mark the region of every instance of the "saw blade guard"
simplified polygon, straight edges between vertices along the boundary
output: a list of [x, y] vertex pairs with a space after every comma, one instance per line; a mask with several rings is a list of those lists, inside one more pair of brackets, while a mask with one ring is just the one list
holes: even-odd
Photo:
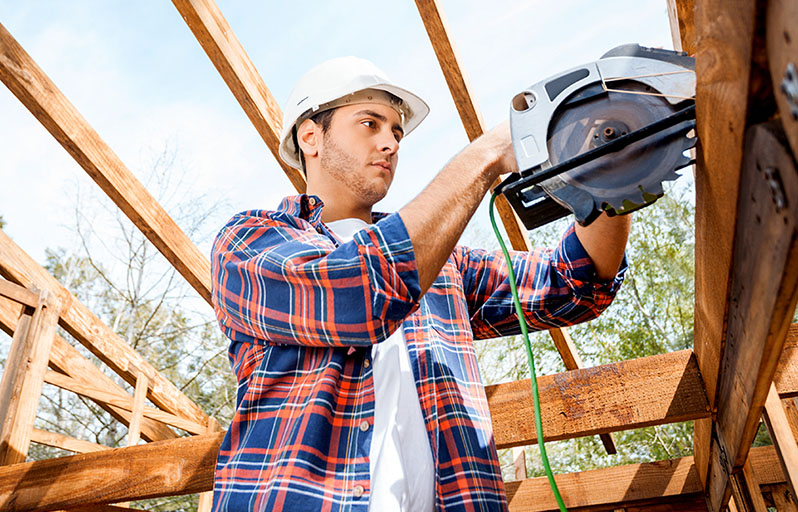
[[[678, 178], [674, 171], [692, 163], [683, 153], [695, 145], [695, 139], [687, 135], [695, 125], [690, 118], [665, 125], [659, 122], [693, 103], [695, 92], [694, 59], [680, 52], [646, 48], [633, 44], [614, 48], [596, 62], [573, 68], [527, 88], [513, 98], [510, 115], [513, 146], [521, 175], [505, 182], [515, 182], [515, 199], [505, 194], [530, 229], [571, 212], [581, 224], [588, 224], [603, 211], [613, 214], [625, 214], [652, 203], [662, 195], [662, 182]], [[548, 169], [556, 167], [618, 138], [631, 139], [623, 144], [616, 140], [612, 150], [585, 162], [580, 161], [579, 166], [526, 189], [519, 188], [519, 183]], [[660, 126], [655, 133], [646, 133], [645, 138], [623, 137], [652, 125]], [[530, 219], [529, 209], [536, 209], [544, 218]], [[560, 209], [545, 203], [548, 198], [559, 204]]]

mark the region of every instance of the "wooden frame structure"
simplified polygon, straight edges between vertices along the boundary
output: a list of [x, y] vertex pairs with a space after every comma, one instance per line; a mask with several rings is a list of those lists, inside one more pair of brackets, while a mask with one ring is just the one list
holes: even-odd
[[[798, 325], [789, 326], [798, 298], [798, 117], [791, 114], [798, 98], [780, 90], [788, 63], [798, 64], [798, 6], [791, 0], [667, 0], [675, 46], [697, 56], [697, 130], [700, 140], [696, 173], [696, 304], [694, 349], [585, 369], [566, 330], [550, 331], [568, 372], [539, 378], [544, 414], [544, 438], [551, 440], [600, 435], [608, 452], [615, 453], [612, 432], [694, 419], [694, 457], [617, 467], [556, 476], [567, 507], [580, 510], [765, 510], [766, 502], [781, 512], [797, 510], [798, 460]], [[222, 438], [217, 422], [194, 404], [0, 231], [0, 327], [14, 338], [0, 388], [0, 509], [9, 510], [117, 509], [107, 505], [142, 498], [202, 492], [200, 510], [209, 509], [215, 456]], [[210, 303], [209, 262], [0, 23], [0, 78], [203, 298]], [[279, 163], [278, 151], [281, 113], [279, 107], [213, 0], [172, 0], [177, 9]], [[112, 449], [70, 437], [34, 429], [35, 405], [44, 381], [92, 399], [130, 429], [129, 447]], [[484, 125], [436, 0], [415, 1], [470, 141], [484, 132]], [[525, 446], [535, 442], [534, 425], [518, 412], [531, 408], [528, 380], [486, 387], [498, 448]], [[511, 511], [544, 511], [557, 509], [544, 478], [525, 479], [525, 468], [519, 467], [520, 480], [506, 483]], [[136, 389], [132, 395], [124, 391], [55, 332], [58, 324]], [[529, 249], [529, 239], [507, 202], [499, 201], [499, 212], [515, 249]], [[24, 463], [30, 441], [78, 452], [75, 456]], [[775, 446], [750, 449], [754, 434], [763, 415]], [[298, 191], [305, 191], [302, 174], [283, 164], [286, 175]], [[192, 435], [179, 438], [172, 426]]]

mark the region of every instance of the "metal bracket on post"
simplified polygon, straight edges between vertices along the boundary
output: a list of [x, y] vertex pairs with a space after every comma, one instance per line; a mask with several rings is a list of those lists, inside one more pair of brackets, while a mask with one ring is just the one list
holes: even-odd
[[794, 119], [798, 120], [798, 71], [795, 64], [792, 62], [788, 62], [785, 71], [780, 87], [781, 91], [786, 97], [792, 115]]

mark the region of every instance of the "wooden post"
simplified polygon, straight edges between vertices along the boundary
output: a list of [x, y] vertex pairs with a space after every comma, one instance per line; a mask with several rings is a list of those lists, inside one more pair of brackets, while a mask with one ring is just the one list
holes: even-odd
[[740, 196], [732, 262], [728, 317], [722, 363], [719, 367], [717, 390], [718, 412], [712, 435], [712, 466], [707, 476], [707, 489], [712, 510], [719, 511], [724, 505], [732, 489], [738, 494], [745, 487], [733, 482], [734, 489], [729, 488], [729, 476], [738, 480], [748, 455], [776, 369], [798, 296], [798, 170], [779, 133], [781, 127], [773, 123], [752, 126], [747, 134], [740, 190], [746, 192]]
[[767, 508], [761, 493], [760, 486], [750, 462], [747, 459], [741, 470], [731, 475], [731, 487], [734, 504], [739, 512], [767, 512]]
[[[198, 500], [198, 505], [197, 512], [210, 512], [212, 506], [213, 496], [213, 490], [200, 493]], [[221, 428], [217, 420], [211, 416], [208, 423], [208, 434], [212, 434], [221, 431]]]
[[36, 309], [31, 313], [25, 310], [19, 320], [0, 385], [0, 466], [24, 462], [27, 456], [34, 421], [42, 388], [50, 350], [59, 318], [60, 302], [54, 297], [45, 292], [39, 295]]
[[[695, 352], [713, 412], [717, 410], [717, 388], [725, 340], [724, 321], [728, 304], [730, 276], [744, 132], [746, 120], [755, 17], [756, 0], [696, 0], [694, 15], [696, 54], [696, 102], [697, 132], [700, 142], [696, 169], [695, 326]], [[701, 480], [706, 481], [710, 458], [712, 427], [710, 419], [695, 422], [694, 453]]]
[[133, 446], [137, 445], [140, 439], [140, 429], [142, 421], [146, 395], [148, 391], [148, 378], [144, 374], [139, 374], [136, 383], [133, 399], [132, 417], [130, 422], [128, 436], [128, 446]]
[[793, 495], [798, 487], [798, 445], [792, 431], [789, 421], [776, 390], [775, 385], [771, 384], [767, 397], [763, 416], [765, 420], [770, 436], [779, 455], [779, 459]]
[[695, 0], [667, 0], [668, 13], [670, 23], [673, 46], [675, 50], [683, 51], [691, 55], [695, 53]]
[[512, 454], [514, 469], [514, 477], [516, 481], [526, 479], [527, 477], [526, 452], [525, 447], [512, 447]]

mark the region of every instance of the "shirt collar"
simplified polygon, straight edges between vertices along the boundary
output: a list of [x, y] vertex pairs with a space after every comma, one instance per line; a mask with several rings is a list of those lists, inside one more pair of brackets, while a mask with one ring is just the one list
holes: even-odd
[[[306, 220], [315, 227], [319, 227], [322, 224], [321, 219], [323, 204], [322, 200], [316, 195], [300, 194], [286, 197], [282, 200], [277, 210]], [[378, 212], [372, 212], [372, 223], [375, 223], [388, 215], [388, 213]]]

